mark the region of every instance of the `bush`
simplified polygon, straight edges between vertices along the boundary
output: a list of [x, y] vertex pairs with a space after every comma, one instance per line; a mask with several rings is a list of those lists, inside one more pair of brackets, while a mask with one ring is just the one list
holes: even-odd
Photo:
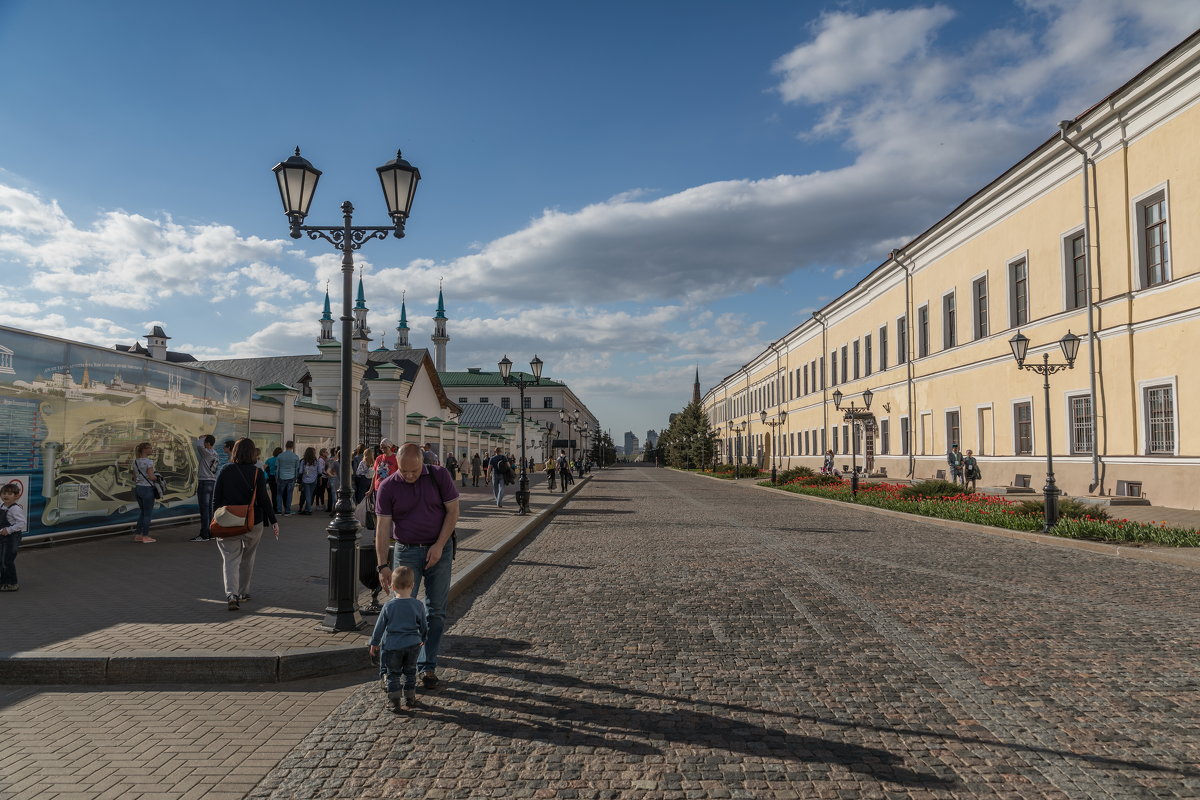
[[833, 486], [838, 487], [845, 485], [843, 479], [835, 475], [813, 474], [806, 477], [802, 477], [790, 482], [800, 486], [811, 487]]
[[930, 479], [900, 488], [900, 496], [904, 498], [915, 498], [922, 497], [931, 498], [950, 497], [963, 494], [965, 490], [961, 486], [952, 482], [938, 479]]
[[791, 468], [778, 473], [778, 479], [780, 483], [789, 483], [799, 478], [809, 478], [815, 475], [814, 471], [811, 468], [804, 466]]
[[[1101, 521], [1110, 520], [1110, 515], [1103, 508], [1088, 504], [1069, 498], [1059, 497], [1059, 517], [1067, 519], [1089, 519]], [[1045, 516], [1044, 500], [1027, 500], [1020, 502], [1018, 506], [1023, 513]]]

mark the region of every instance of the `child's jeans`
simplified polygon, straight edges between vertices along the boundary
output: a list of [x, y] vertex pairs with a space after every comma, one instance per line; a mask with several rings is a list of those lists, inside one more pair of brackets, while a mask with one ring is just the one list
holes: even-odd
[[19, 532], [0, 537], [0, 585], [14, 585], [18, 584], [17, 574], [15, 566], [15, 561], [22, 538], [22, 533]]
[[410, 647], [398, 649], [386, 649], [382, 651], [381, 665], [387, 678], [387, 691], [389, 695], [403, 691], [414, 691], [416, 684], [416, 669], [418, 657], [421, 649], [421, 645], [415, 645]]

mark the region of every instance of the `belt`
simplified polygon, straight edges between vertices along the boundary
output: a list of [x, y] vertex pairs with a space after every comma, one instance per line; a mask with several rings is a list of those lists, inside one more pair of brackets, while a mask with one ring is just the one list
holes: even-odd
[[398, 541], [393, 542], [397, 545], [405, 547], [430, 547], [437, 543], [436, 542], [426, 543], [409, 543]]

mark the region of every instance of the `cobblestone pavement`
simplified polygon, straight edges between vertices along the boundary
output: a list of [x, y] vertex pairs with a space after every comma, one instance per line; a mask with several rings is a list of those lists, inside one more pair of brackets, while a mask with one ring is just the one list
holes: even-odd
[[1200, 797], [1200, 653], [1199, 571], [962, 532], [648, 468], [604, 470], [550, 525], [459, 601], [445, 647], [442, 690], [421, 696], [426, 707], [393, 715], [374, 684], [353, 693], [249, 794], [254, 798], [364, 797], [777, 798], [1005, 797], [1009, 798]]

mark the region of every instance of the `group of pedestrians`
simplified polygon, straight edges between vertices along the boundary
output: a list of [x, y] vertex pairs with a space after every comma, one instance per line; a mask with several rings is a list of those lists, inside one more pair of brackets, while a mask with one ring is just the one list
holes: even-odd
[[965, 455], [961, 454], [958, 443], [953, 443], [947, 455], [947, 461], [950, 471], [951, 481], [962, 485], [964, 490], [973, 492], [976, 488], [976, 482], [982, 477], [977, 460], [971, 449], [967, 450]]

